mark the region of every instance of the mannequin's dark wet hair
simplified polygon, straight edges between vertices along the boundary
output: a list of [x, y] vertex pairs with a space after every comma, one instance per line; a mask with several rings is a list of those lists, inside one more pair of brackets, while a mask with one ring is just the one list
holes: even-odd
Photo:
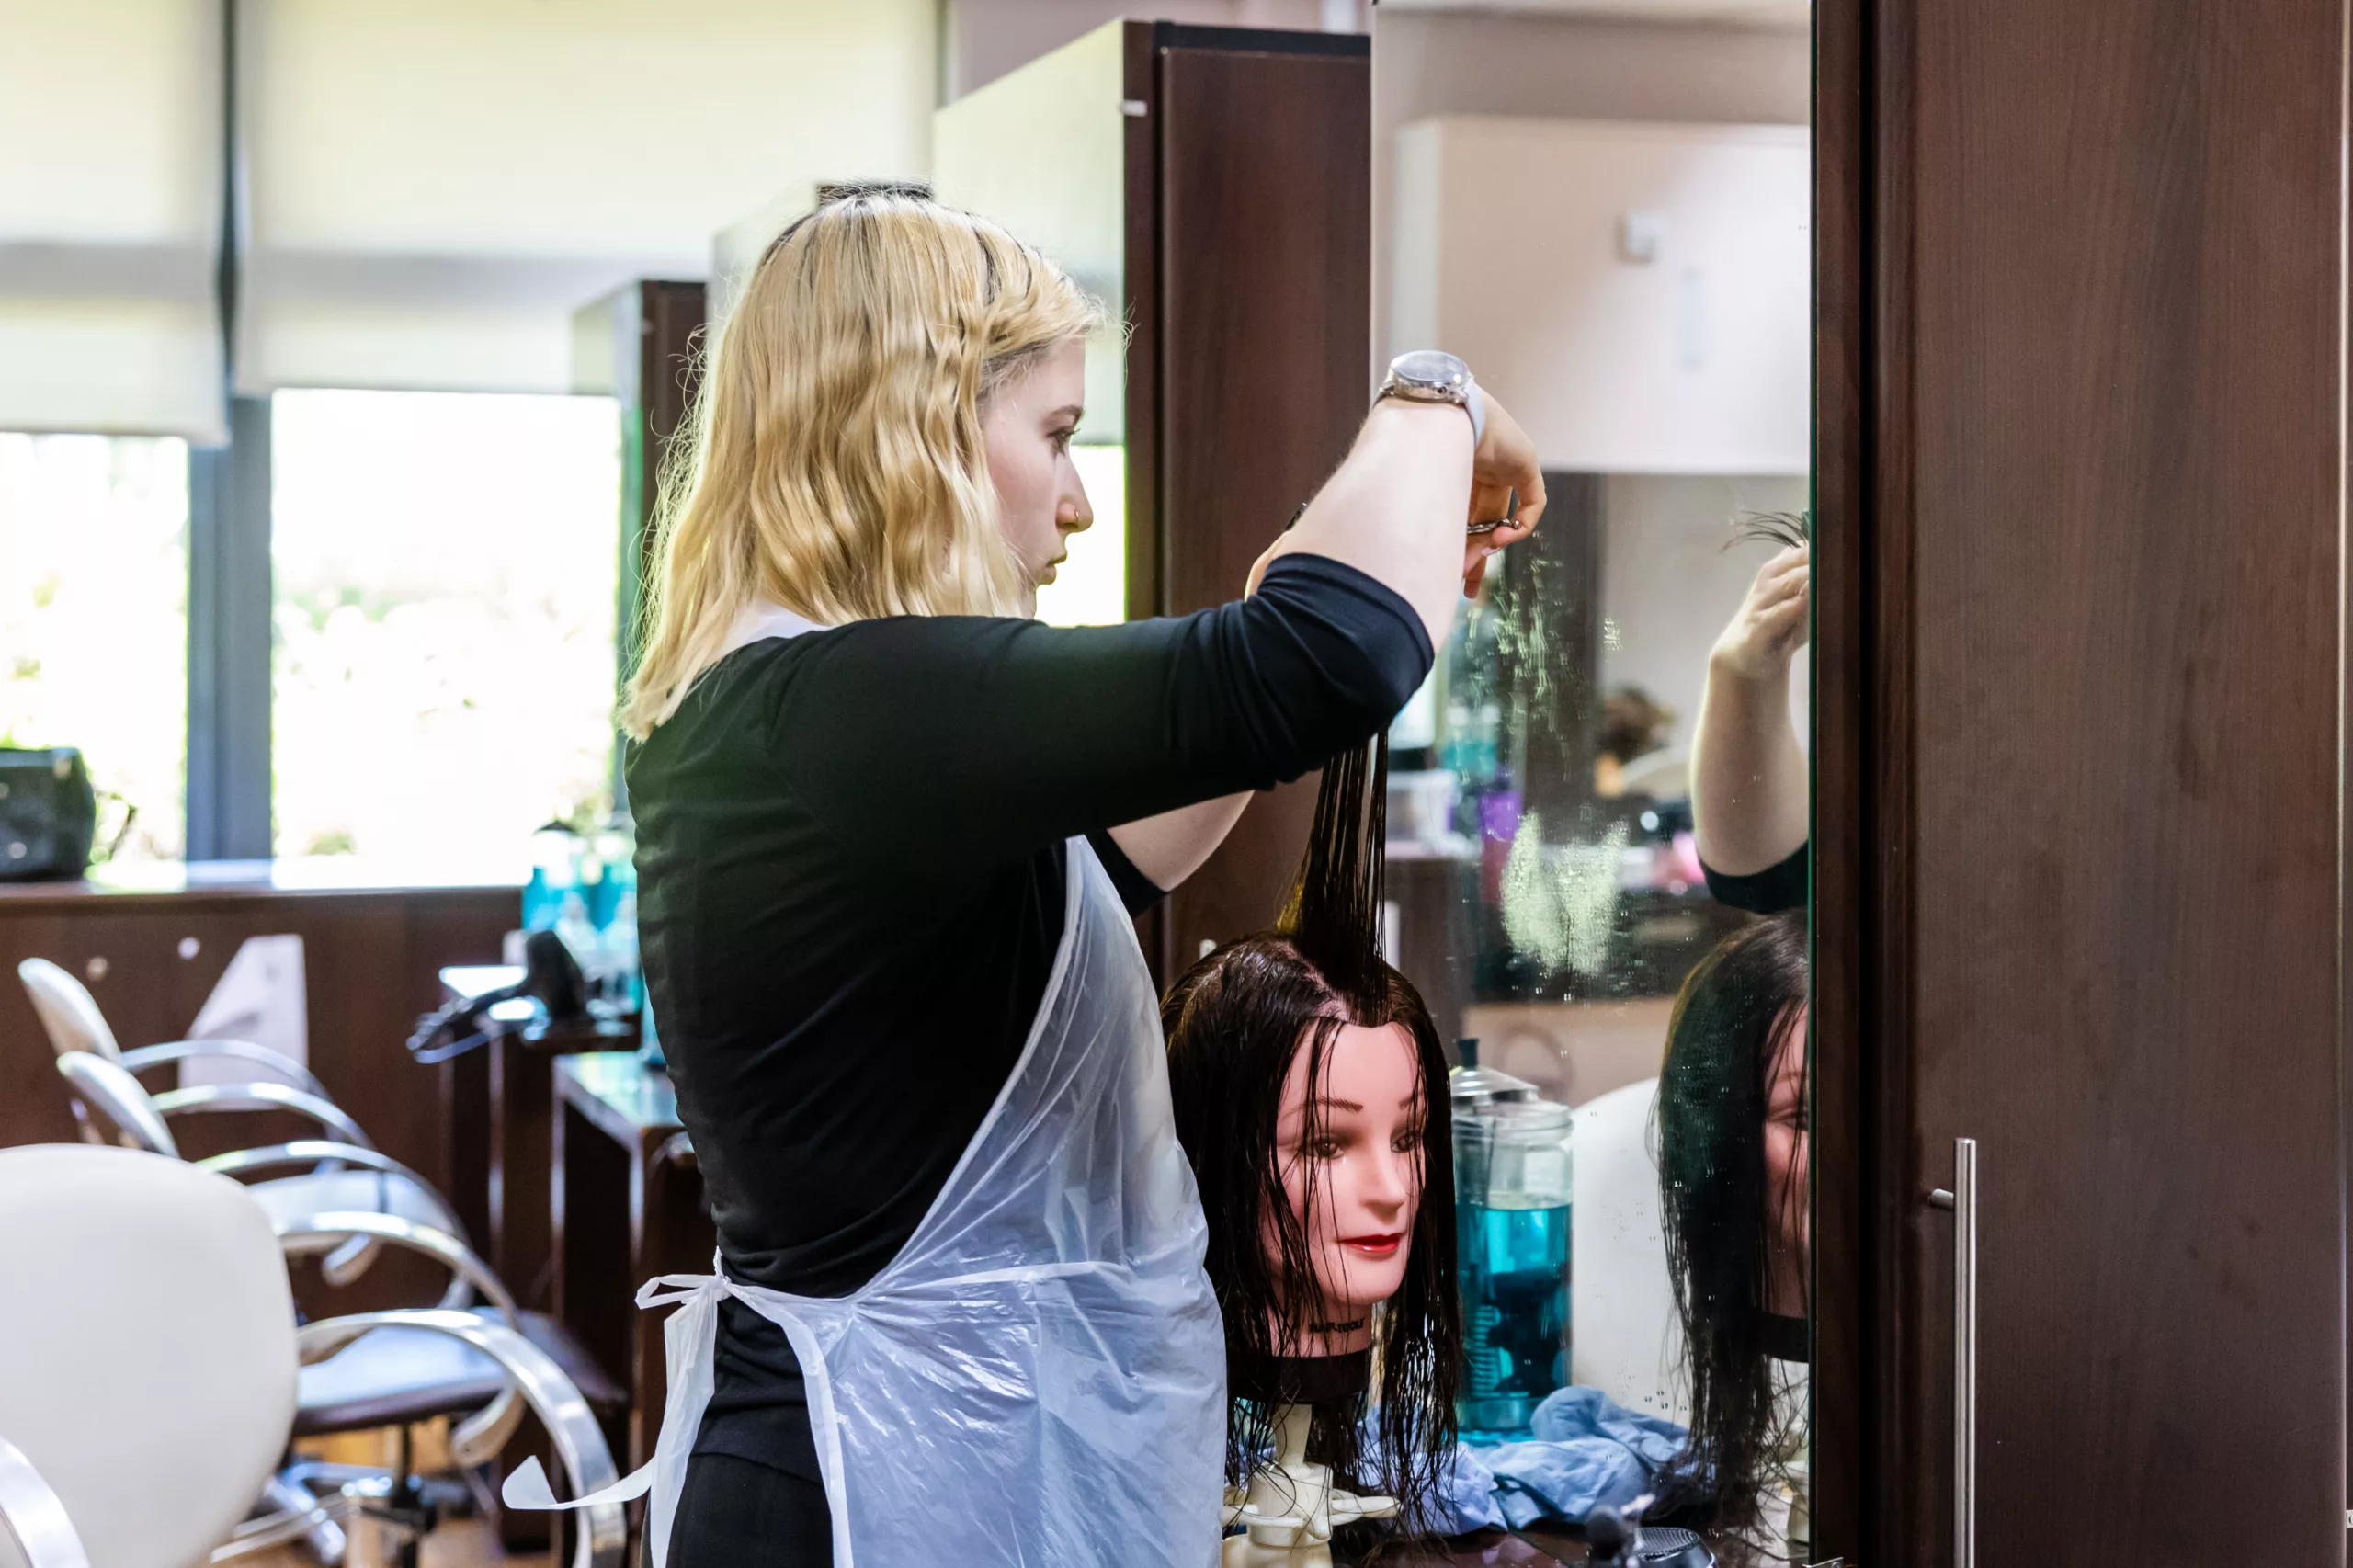
[[[1310, 1141], [1316, 1135], [1318, 1090], [1339, 1027], [1404, 1025], [1414, 1043], [1424, 1105], [1421, 1188], [1404, 1283], [1375, 1316], [1376, 1390], [1315, 1406], [1308, 1453], [1352, 1490], [1397, 1496], [1404, 1522], [1417, 1519], [1435, 1494], [1455, 1443], [1454, 1393], [1461, 1363], [1447, 1064], [1439, 1035], [1417, 991], [1379, 955], [1388, 752], [1383, 738], [1325, 767], [1300, 884], [1274, 929], [1215, 949], [1169, 990], [1163, 1009], [1176, 1130], [1195, 1172], [1210, 1226], [1208, 1266], [1224, 1320], [1230, 1369], [1300, 1354], [1300, 1325], [1317, 1296], [1306, 1225], [1287, 1199], [1277, 1134], [1286, 1075], [1304, 1050]], [[1230, 1403], [1226, 1474], [1239, 1485], [1274, 1443], [1273, 1406], [1238, 1398]], [[1373, 1442], [1361, 1440], [1370, 1402]], [[1316, 1202], [1310, 1166], [1306, 1212]]]
[[1676, 999], [1654, 1113], [1665, 1242], [1684, 1341], [1691, 1398], [1689, 1437], [1660, 1489], [1664, 1504], [1705, 1509], [1720, 1528], [1737, 1535], [1758, 1522], [1759, 1490], [1788, 1436], [1767, 1302], [1781, 1241], [1775, 1215], [1806, 1201], [1806, 1193], [1770, 1189], [1766, 1155], [1767, 1111], [1776, 1059], [1800, 1026], [1808, 994], [1807, 926], [1802, 911], [1751, 923], [1724, 940], [1691, 972]]
[[1767, 542], [1782, 549], [1809, 548], [1811, 540], [1811, 512], [1796, 512], [1741, 513], [1732, 520], [1730, 534], [1722, 549], [1726, 551], [1745, 542]]

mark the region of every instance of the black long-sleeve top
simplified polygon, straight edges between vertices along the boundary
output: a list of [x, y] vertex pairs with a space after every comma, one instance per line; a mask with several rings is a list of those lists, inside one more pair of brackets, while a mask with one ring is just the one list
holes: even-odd
[[[1352, 567], [1301, 553], [1278, 559], [1252, 598], [1183, 617], [1076, 630], [984, 618], [892, 618], [750, 644], [722, 660], [626, 763], [637, 833], [641, 940], [653, 1007], [732, 1277], [801, 1295], [845, 1296], [879, 1272], [910, 1238], [1002, 1087], [1034, 1017], [1062, 932], [1065, 839], [1086, 834], [1133, 908], [1157, 895], [1106, 835], [1112, 825], [1305, 774], [1385, 724], [1426, 676], [1434, 657], [1426, 631], [1402, 597]], [[722, 1311], [715, 1395], [697, 1446], [815, 1475], [797, 1369], [782, 1333], [737, 1302]]]
[[1810, 892], [1811, 863], [1810, 842], [1802, 845], [1782, 861], [1756, 873], [1738, 875], [1721, 872], [1702, 863], [1702, 869], [1711, 895], [1728, 906], [1760, 915], [1771, 915], [1806, 906]]

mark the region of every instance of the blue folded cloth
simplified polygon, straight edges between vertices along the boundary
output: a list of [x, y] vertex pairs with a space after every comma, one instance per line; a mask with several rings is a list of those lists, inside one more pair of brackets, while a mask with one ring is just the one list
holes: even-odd
[[1620, 1506], [1644, 1493], [1685, 1445], [1687, 1430], [1668, 1420], [1627, 1410], [1593, 1387], [1572, 1387], [1556, 1391], [1540, 1404], [1531, 1424], [1533, 1439], [1479, 1447], [1459, 1444], [1422, 1526], [1438, 1534], [1458, 1534], [1486, 1528], [1520, 1528], [1542, 1517], [1581, 1523], [1598, 1506]]

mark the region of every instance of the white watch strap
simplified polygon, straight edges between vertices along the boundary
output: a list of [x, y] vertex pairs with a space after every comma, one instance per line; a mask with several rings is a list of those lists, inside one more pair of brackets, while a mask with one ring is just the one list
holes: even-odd
[[1486, 421], [1486, 407], [1483, 392], [1473, 377], [1467, 381], [1465, 388], [1466, 397], [1464, 405], [1471, 420], [1474, 439], [1474, 452], [1483, 442]]

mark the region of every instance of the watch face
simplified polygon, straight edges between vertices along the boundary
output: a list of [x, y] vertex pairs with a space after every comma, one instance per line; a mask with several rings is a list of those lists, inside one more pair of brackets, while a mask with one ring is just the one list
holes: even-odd
[[1464, 362], [1451, 354], [1435, 350], [1418, 350], [1401, 355], [1392, 364], [1391, 370], [1399, 380], [1415, 385], [1457, 392], [1470, 381], [1470, 373]]

